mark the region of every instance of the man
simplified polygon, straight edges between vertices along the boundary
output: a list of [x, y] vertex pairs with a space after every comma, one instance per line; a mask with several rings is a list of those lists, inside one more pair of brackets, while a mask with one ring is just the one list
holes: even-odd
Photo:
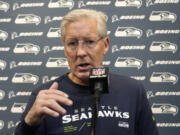
[[[80, 9], [78, 10], [74, 10], [68, 13], [63, 19], [61, 25], [61, 39], [64, 45], [64, 49], [69, 65], [71, 72], [64, 75], [53, 81], [43, 85], [32, 93], [27, 107], [22, 116], [21, 121], [17, 127], [14, 135], [90, 135], [93, 98], [88, 86], [89, 82], [89, 73], [91, 68], [101, 67], [102, 65], [103, 59], [108, 50], [110, 41], [107, 35], [106, 20], [106, 16], [104, 13], [94, 10]], [[122, 76], [110, 74], [109, 81], [110, 79], [109, 94], [102, 94], [98, 114], [98, 120], [97, 120], [95, 133], [99, 135], [158, 135], [158, 132], [155, 123], [152, 119], [152, 113], [147, 100], [145, 91], [142, 85], [138, 81]]]

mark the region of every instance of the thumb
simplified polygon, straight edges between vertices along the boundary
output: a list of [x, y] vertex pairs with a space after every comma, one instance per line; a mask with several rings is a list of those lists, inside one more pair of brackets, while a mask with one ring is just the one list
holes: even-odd
[[54, 82], [50, 87], [49, 89], [58, 89], [58, 83], [56, 82]]

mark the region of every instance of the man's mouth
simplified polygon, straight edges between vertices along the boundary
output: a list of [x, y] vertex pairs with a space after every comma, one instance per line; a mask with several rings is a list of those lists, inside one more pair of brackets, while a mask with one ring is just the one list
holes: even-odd
[[89, 70], [90, 66], [90, 64], [88, 63], [81, 63], [83, 64], [79, 64], [78, 66], [80, 70]]
[[78, 65], [84, 67], [89, 65], [91, 64], [85, 63], [81, 64]]

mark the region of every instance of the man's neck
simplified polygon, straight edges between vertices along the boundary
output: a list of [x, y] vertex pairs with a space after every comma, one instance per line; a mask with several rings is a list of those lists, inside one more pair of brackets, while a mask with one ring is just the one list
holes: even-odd
[[79, 79], [76, 77], [70, 72], [68, 75], [69, 79], [73, 81], [74, 83], [84, 86], [88, 86], [89, 84], [89, 79], [82, 79], [84, 80]]

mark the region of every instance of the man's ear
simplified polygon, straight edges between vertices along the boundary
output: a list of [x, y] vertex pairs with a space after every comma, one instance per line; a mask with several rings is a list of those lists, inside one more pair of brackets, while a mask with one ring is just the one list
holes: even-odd
[[109, 50], [110, 38], [108, 36], [104, 39], [104, 43], [105, 47], [104, 50], [104, 56], [108, 51]]

